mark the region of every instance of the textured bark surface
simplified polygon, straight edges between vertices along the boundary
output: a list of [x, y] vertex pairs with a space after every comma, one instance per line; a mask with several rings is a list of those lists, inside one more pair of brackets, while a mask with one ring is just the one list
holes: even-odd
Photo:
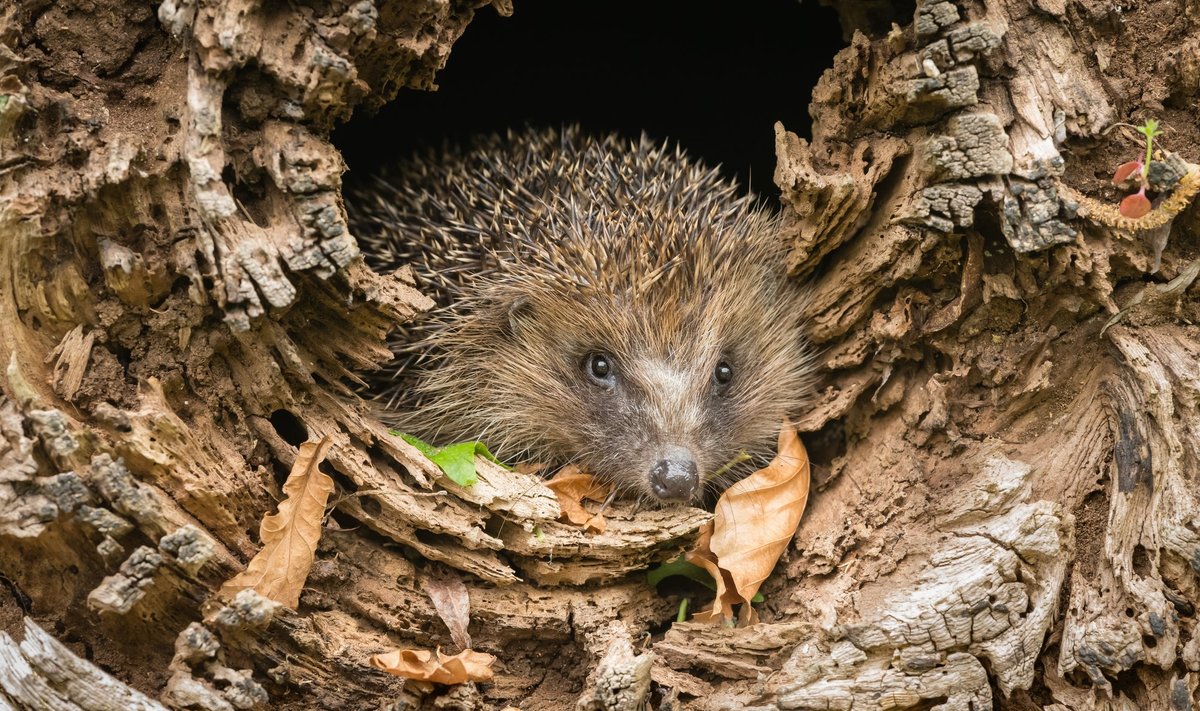
[[[0, 13], [0, 708], [504, 708], [631, 708], [893, 709], [1190, 709], [1200, 702], [1200, 373], [1199, 212], [1192, 207], [1153, 230], [1134, 230], [1105, 217], [1120, 197], [1107, 178], [1139, 148], [1114, 122], [1160, 119], [1166, 148], [1199, 162], [1200, 7], [1185, 0], [1153, 0], [1122, 6], [1088, 0], [919, 2], [911, 15], [873, 3], [838, 6], [852, 40], [814, 91], [812, 143], [777, 128], [777, 173], [796, 278], [812, 282], [811, 336], [823, 349], [822, 389], [811, 410], [800, 414], [819, 479], [797, 539], [763, 589], [762, 624], [740, 630], [673, 622], [680, 595], [647, 587], [642, 570], [687, 545], [706, 513], [614, 510], [603, 536], [557, 523], [558, 505], [539, 480], [480, 462], [480, 484], [458, 488], [377, 422], [353, 393], [354, 372], [385, 361], [387, 329], [429, 304], [404, 276], [369, 273], [346, 226], [339, 185], [343, 164], [327, 133], [353, 112], [390, 101], [402, 87], [427, 87], [481, 2], [363, 0], [292, 4], [231, 0], [165, 0], [160, 4], [23, 0]], [[225, 602], [212, 595], [256, 551], [258, 519], [272, 510], [301, 441], [331, 437], [327, 470], [339, 487], [317, 560], [295, 612], [247, 594]], [[474, 648], [498, 655], [494, 683], [430, 690], [370, 669], [367, 657], [396, 645], [453, 646], [422, 581], [451, 573], [468, 584]]]

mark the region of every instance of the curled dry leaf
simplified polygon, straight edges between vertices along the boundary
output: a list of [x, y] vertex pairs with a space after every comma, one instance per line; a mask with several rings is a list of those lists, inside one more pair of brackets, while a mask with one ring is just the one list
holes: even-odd
[[[713, 608], [694, 616], [702, 620], [732, 619], [732, 605], [752, 600], [793, 537], [805, 509], [809, 491], [810, 471], [808, 456], [792, 424], [786, 420], [781, 427], [776, 456], [768, 465], [728, 488], [718, 501], [711, 527], [703, 531], [695, 549], [688, 555], [687, 560], [706, 569], [713, 577], [717, 587]], [[744, 625], [755, 622], [755, 614], [749, 603], [742, 606], [739, 624]]]
[[423, 577], [422, 583], [438, 614], [449, 630], [453, 642], [461, 649], [470, 649], [472, 642], [468, 631], [470, 612], [469, 593], [461, 577], [448, 572]]
[[[700, 621], [720, 621], [732, 618], [734, 605], [745, 602], [737, 593], [728, 571], [722, 570], [715, 555], [711, 552], [711, 540], [713, 533], [713, 521], [703, 525], [694, 548], [685, 555], [685, 560], [707, 571], [715, 583], [716, 594], [713, 605], [710, 609], [693, 613], [693, 619]], [[747, 604], [742, 607], [742, 615], [747, 617], [746, 624], [752, 623], [754, 614], [751, 606]]]
[[371, 656], [370, 661], [371, 665], [388, 673], [410, 679], [448, 685], [464, 683], [468, 681], [490, 681], [493, 677], [491, 666], [495, 660], [494, 656], [468, 649], [452, 656], [443, 654], [439, 649], [434, 652], [423, 650], [399, 649], [387, 653]]
[[332, 443], [327, 436], [319, 442], [307, 442], [302, 444], [283, 488], [285, 498], [279, 505], [277, 513], [264, 516], [260, 526], [260, 536], [263, 547], [250, 562], [246, 569], [222, 585], [219, 594], [230, 599], [243, 589], [252, 588], [261, 595], [291, 608], [298, 606], [300, 592], [313, 563], [317, 544], [321, 535], [325, 507], [334, 485], [333, 480], [318, 469]]
[[606, 530], [607, 523], [602, 513], [591, 514], [581, 503], [585, 499], [601, 503], [611, 495], [611, 487], [600, 482], [592, 475], [581, 472], [576, 465], [567, 465], [546, 484], [555, 494], [558, 500], [563, 518], [573, 524], [601, 533]]

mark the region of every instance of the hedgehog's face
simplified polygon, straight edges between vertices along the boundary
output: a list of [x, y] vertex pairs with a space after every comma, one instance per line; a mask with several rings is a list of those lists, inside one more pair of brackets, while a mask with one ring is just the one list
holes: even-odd
[[526, 421], [509, 420], [502, 427], [532, 445], [533, 455], [557, 462], [574, 461], [584, 469], [652, 502], [694, 502], [710, 486], [723, 488], [747, 468], [735, 466], [751, 456], [760, 459], [769, 454], [781, 421], [806, 393], [811, 367], [797, 313], [799, 295], [783, 282], [762, 279], [743, 292], [723, 298], [706, 293], [683, 299], [674, 291], [669, 301], [644, 294], [635, 305], [609, 295], [577, 294], [568, 300], [560, 293], [519, 299], [510, 311], [502, 352], [505, 382], [498, 384], [510, 415]]
[[738, 373], [727, 355], [681, 348], [674, 356], [627, 346], [609, 351], [597, 348], [581, 358], [577, 404], [586, 416], [588, 434], [594, 443], [586, 452], [584, 467], [654, 500], [666, 502], [691, 502], [698, 498], [705, 484], [736, 451], [742, 437], [735, 433], [741, 416], [735, 382]]

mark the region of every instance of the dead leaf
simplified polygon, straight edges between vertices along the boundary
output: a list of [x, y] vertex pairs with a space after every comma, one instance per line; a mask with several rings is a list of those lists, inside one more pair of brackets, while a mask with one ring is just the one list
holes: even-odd
[[592, 475], [584, 473], [575, 465], [567, 465], [545, 485], [555, 493], [564, 519], [574, 524], [602, 534], [606, 529], [607, 523], [602, 513], [593, 514], [583, 507], [582, 500], [587, 499], [603, 503], [611, 493], [611, 488], [595, 479]]
[[322, 530], [322, 523], [328, 498], [334, 487], [334, 481], [318, 469], [333, 442], [328, 436], [317, 442], [306, 442], [302, 444], [283, 488], [285, 499], [280, 503], [276, 514], [264, 516], [259, 530], [263, 547], [250, 562], [245, 571], [233, 577], [221, 587], [219, 594], [230, 598], [243, 589], [251, 588], [263, 596], [294, 609], [298, 606], [300, 592], [314, 560], [315, 552]]
[[449, 630], [452, 641], [462, 650], [470, 649], [472, 642], [468, 631], [470, 612], [470, 604], [468, 591], [462, 579], [450, 573], [440, 573], [423, 578], [422, 585], [432, 602], [438, 614]]
[[444, 655], [439, 649], [434, 652], [426, 650], [399, 649], [383, 654], [375, 655], [370, 658], [371, 665], [388, 673], [410, 679], [449, 685], [464, 683], [468, 681], [490, 681], [493, 677], [491, 666], [495, 660], [495, 656], [467, 649], [456, 655]]
[[[694, 548], [685, 554], [686, 561], [703, 568], [711, 575], [716, 587], [716, 594], [711, 608], [693, 613], [693, 620], [704, 622], [715, 622], [731, 618], [734, 605], [745, 602], [737, 593], [733, 585], [729, 572], [721, 569], [715, 556], [711, 550], [711, 540], [713, 533], [713, 521], [709, 521], [700, 528], [700, 533]], [[752, 609], [749, 604], [743, 607]]]
[[[808, 456], [792, 424], [785, 420], [780, 431], [776, 456], [769, 464], [728, 488], [718, 501], [711, 527], [703, 530], [695, 549], [688, 554], [687, 560], [708, 570], [717, 584], [717, 595], [712, 609], [696, 614], [694, 618], [705, 620], [732, 619], [732, 605], [751, 601], [791, 541], [805, 509], [809, 491], [810, 471]], [[757, 617], [751, 605], [744, 603], [738, 621], [741, 626], [752, 624]]]

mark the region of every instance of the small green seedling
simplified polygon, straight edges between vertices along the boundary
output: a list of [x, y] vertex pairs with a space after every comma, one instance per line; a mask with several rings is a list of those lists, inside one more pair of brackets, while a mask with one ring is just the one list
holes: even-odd
[[1123, 216], [1134, 219], [1142, 217], [1151, 211], [1152, 205], [1146, 194], [1149, 184], [1149, 169], [1153, 154], [1153, 143], [1155, 138], [1162, 134], [1157, 121], [1148, 118], [1141, 126], [1132, 127], [1145, 137], [1145, 154], [1137, 160], [1124, 163], [1116, 169], [1113, 178], [1113, 184], [1122, 185], [1132, 178], [1137, 178], [1138, 192], [1127, 196], [1120, 203], [1119, 211]]
[[463, 487], [469, 487], [475, 484], [477, 480], [475, 461], [476, 454], [507, 469], [508, 467], [497, 459], [481, 441], [470, 441], [438, 447], [429, 444], [412, 435], [405, 434], [395, 430], [389, 430], [389, 434], [400, 437], [419, 450], [443, 471], [450, 480]]

